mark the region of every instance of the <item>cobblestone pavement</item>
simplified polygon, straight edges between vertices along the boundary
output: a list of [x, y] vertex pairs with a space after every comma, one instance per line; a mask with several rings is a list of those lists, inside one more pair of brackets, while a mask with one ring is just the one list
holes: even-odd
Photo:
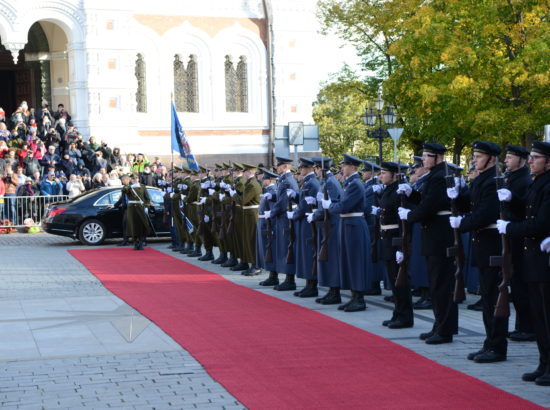
[[43, 234], [9, 234], [0, 237], [0, 409], [76, 409], [80, 408], [103, 409], [240, 409], [245, 408], [218, 383], [211, 378], [200, 364], [160, 329], [112, 294], [91, 274], [67, 252], [68, 248], [80, 247], [79, 243], [69, 239]]
[[[67, 249], [80, 247], [79, 243], [70, 239], [42, 234], [13, 234], [0, 236], [0, 313], [0, 331], [3, 337], [0, 341], [0, 408], [47, 408], [133, 408], [137, 409], [192, 408], [244, 408], [241, 404], [207, 374], [200, 364], [161, 330], [108, 291], [84, 267], [68, 254]], [[460, 306], [460, 332], [452, 345], [429, 346], [418, 339], [418, 333], [430, 330], [433, 320], [430, 311], [416, 311], [414, 329], [391, 330], [381, 326], [381, 321], [391, 316], [391, 305], [383, 300], [382, 296], [368, 297], [368, 311], [351, 314], [336, 310], [334, 306], [320, 306], [311, 299], [295, 298], [291, 292], [278, 292], [257, 285], [266, 275], [249, 278], [220, 267], [168, 251], [166, 241], [152, 241], [151, 246], [175, 257], [220, 274], [230, 281], [317, 311], [398, 343], [432, 360], [465, 373], [546, 407], [550, 407], [550, 390], [520, 380], [521, 373], [534, 368], [538, 359], [535, 343], [510, 343], [507, 362], [483, 365], [466, 360], [465, 355], [481, 346], [484, 331], [480, 313], [466, 310], [466, 304], [474, 301], [477, 297], [469, 295], [469, 300]], [[103, 246], [112, 246], [116, 242], [110, 241]]]

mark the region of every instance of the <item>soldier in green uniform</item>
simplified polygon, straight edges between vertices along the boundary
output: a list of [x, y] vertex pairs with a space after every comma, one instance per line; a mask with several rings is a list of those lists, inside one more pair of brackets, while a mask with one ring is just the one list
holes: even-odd
[[224, 244], [224, 247], [229, 254], [229, 256], [225, 262], [222, 262], [220, 266], [225, 267], [234, 267], [238, 262], [235, 256], [234, 236], [233, 232], [229, 232], [230, 223], [234, 206], [232, 199], [227, 193], [228, 189], [230, 189], [233, 183], [233, 167], [227, 163], [223, 163], [224, 171], [223, 181], [220, 183], [221, 191], [219, 195], [220, 200], [223, 207], [221, 220], [222, 219], [220, 231], [221, 240]]
[[199, 202], [199, 213], [200, 217], [199, 222], [199, 228], [200, 230], [199, 235], [205, 248], [205, 254], [197, 259], [201, 261], [209, 261], [214, 260], [213, 252], [214, 240], [211, 230], [212, 222], [211, 216], [213, 207], [213, 202], [209, 191], [212, 187], [213, 183], [210, 176], [210, 169], [201, 166], [200, 168], [202, 177], [201, 180], [201, 194]]
[[179, 186], [180, 190], [180, 195], [179, 206], [182, 217], [183, 231], [184, 239], [186, 246], [179, 252], [183, 254], [188, 254], [194, 252], [194, 239], [191, 232], [189, 231], [187, 222], [188, 216], [188, 209], [186, 205], [186, 199], [189, 194], [191, 183], [191, 176], [192, 172], [189, 168], [182, 167], [181, 182]]
[[201, 247], [202, 245], [200, 237], [197, 233], [200, 221], [199, 216], [200, 196], [201, 190], [200, 173], [193, 170], [191, 177], [191, 182], [186, 200], [186, 205], [187, 215], [192, 225], [191, 237], [194, 248], [192, 252], [188, 253], [188, 256], [197, 257], [202, 255]]
[[[233, 271], [243, 271], [248, 269], [248, 264], [243, 261], [243, 210], [238, 200], [232, 197], [232, 200], [234, 204], [232, 219], [233, 218], [231, 225], [233, 229], [231, 230], [234, 241], [234, 253], [236, 258], [240, 260], [238, 264], [230, 268]], [[234, 162], [234, 183], [232, 189], [241, 197], [244, 190], [245, 179], [243, 175], [244, 167], [240, 164]]]
[[223, 212], [222, 195], [224, 192], [219, 184], [223, 181], [225, 171], [223, 165], [215, 163], [214, 181], [212, 181], [209, 193], [211, 198], [212, 206], [210, 217], [212, 221], [211, 231], [215, 246], [219, 247], [219, 257], [211, 262], [215, 264], [221, 264], [227, 261], [227, 250], [225, 246], [225, 241], [222, 232], [222, 218]]
[[145, 238], [152, 233], [151, 224], [148, 216], [146, 213], [150, 204], [150, 199], [145, 185], [139, 183], [137, 175], [131, 175], [130, 185], [127, 185], [122, 188], [122, 194], [128, 198], [127, 219], [126, 227], [127, 231], [127, 236], [133, 238], [135, 250], [143, 250]]
[[242, 177], [244, 181], [242, 188], [242, 194], [239, 194], [238, 189], [231, 189], [229, 193], [233, 200], [237, 201], [238, 223], [237, 237], [240, 242], [240, 249], [241, 267], [245, 268], [241, 274], [248, 276], [257, 275], [262, 271], [256, 267], [255, 243], [259, 204], [262, 191], [261, 187], [255, 176], [256, 167], [248, 164], [242, 164], [244, 171]]

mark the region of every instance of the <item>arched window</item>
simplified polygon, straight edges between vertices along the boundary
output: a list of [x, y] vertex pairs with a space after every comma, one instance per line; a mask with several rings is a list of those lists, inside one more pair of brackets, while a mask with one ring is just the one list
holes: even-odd
[[196, 55], [190, 55], [186, 69], [178, 54], [174, 56], [174, 89], [176, 110], [179, 112], [199, 112], [198, 83], [198, 67]]
[[245, 56], [241, 56], [236, 70], [230, 56], [228, 54], [225, 58], [225, 81], [226, 91], [226, 112], [248, 112], [248, 85], [247, 62]]
[[137, 54], [137, 58], [135, 64], [135, 74], [137, 81], [137, 90], [136, 94], [137, 112], [146, 113], [147, 111], [147, 105], [146, 82], [146, 65], [142, 54]]

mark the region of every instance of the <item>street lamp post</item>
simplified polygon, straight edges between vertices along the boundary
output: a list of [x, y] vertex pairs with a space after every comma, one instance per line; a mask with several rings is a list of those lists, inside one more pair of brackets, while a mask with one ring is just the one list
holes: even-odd
[[387, 106], [385, 112], [383, 111], [385, 103], [379, 95], [374, 102], [375, 106], [374, 108], [367, 106], [365, 108], [365, 113], [362, 117], [366, 126], [369, 127], [374, 127], [378, 122], [378, 128], [372, 129], [367, 128], [367, 137], [378, 139], [379, 149], [379, 158], [380, 164], [383, 160], [383, 142], [384, 138], [391, 137], [389, 133], [383, 126], [384, 123], [389, 126], [393, 126], [396, 121], [396, 114], [391, 106]]

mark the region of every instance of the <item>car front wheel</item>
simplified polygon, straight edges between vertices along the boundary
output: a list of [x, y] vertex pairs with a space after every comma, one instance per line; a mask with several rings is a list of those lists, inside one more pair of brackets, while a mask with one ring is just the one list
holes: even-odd
[[93, 219], [85, 221], [80, 227], [79, 230], [79, 238], [82, 243], [86, 245], [100, 245], [104, 241], [106, 236], [106, 232], [104, 224], [98, 220]]

